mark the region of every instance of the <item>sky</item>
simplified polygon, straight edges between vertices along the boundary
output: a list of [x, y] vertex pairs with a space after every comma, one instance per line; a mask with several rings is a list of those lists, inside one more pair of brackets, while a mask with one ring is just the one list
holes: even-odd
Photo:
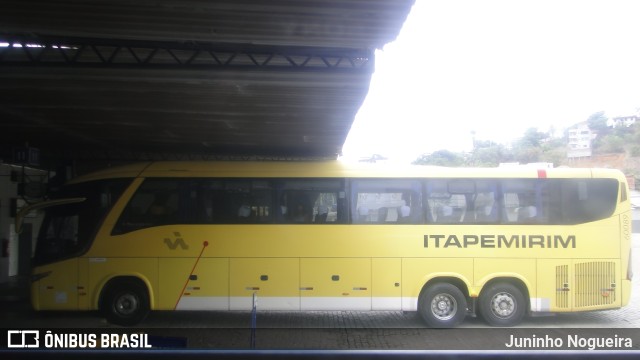
[[507, 144], [521, 136], [526, 129], [533, 127], [546, 132], [552, 127], [561, 134], [565, 128], [585, 120], [594, 113], [604, 110], [607, 117], [638, 114], [640, 103], [640, 0], [417, 0], [397, 39], [376, 52], [375, 70], [367, 97], [356, 117], [343, 149], [344, 159], [353, 159], [379, 154], [399, 162], [411, 162], [420, 155], [438, 150], [467, 151], [471, 149], [472, 136], [479, 140], [490, 140]]

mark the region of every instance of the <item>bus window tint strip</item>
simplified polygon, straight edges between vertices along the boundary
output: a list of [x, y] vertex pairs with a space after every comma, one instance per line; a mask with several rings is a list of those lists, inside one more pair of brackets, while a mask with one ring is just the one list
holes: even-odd
[[149, 178], [142, 183], [121, 215], [112, 233], [119, 234], [150, 227], [173, 224], [343, 224], [349, 222], [357, 224], [576, 224], [607, 218], [614, 211], [620, 186], [615, 179], [429, 179], [351, 179], [347, 190], [347, 180], [331, 178], [323, 179], [269, 179]]

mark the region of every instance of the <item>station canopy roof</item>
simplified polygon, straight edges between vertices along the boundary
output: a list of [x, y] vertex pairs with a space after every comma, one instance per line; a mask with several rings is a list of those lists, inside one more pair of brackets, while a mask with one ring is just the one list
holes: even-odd
[[125, 0], [0, 0], [0, 158], [9, 163], [16, 148], [39, 148], [41, 158], [139, 160], [163, 158], [176, 159], [218, 159], [224, 156], [334, 158], [339, 154], [357, 112], [366, 96], [375, 66], [374, 52], [396, 38], [413, 4], [413, 0], [175, 0], [134, 1]]

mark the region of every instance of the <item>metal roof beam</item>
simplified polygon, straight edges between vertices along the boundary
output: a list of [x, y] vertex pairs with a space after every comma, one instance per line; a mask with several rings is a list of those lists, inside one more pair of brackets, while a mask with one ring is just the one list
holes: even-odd
[[366, 49], [324, 48], [296, 46], [270, 46], [246, 44], [219, 44], [199, 42], [180, 42], [70, 37], [36, 36], [17, 34], [0, 34], [0, 66], [14, 66], [95, 67], [108, 68], [112, 67], [159, 68], [191, 68], [226, 69], [316, 71], [373, 71], [374, 55], [372, 50]]

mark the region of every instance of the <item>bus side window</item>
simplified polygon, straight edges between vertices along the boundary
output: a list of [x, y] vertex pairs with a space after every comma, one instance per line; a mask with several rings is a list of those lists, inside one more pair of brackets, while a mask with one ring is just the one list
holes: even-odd
[[391, 179], [379, 180], [368, 179], [364, 180], [353, 180], [351, 184], [352, 188], [352, 203], [351, 207], [352, 221], [356, 223], [401, 224], [413, 224], [422, 222], [422, 214], [421, 185], [418, 181], [410, 180], [389, 180]]
[[475, 223], [489, 223], [496, 222], [498, 218], [498, 205], [495, 198], [495, 192], [489, 192], [485, 193], [477, 193], [474, 203], [474, 209]]
[[313, 213], [313, 223], [321, 224], [330, 223], [334, 223], [338, 221], [338, 192], [323, 192], [318, 194], [312, 209]]
[[499, 207], [497, 202], [498, 184], [497, 180], [491, 179], [433, 179], [427, 181], [426, 187], [427, 191], [427, 200], [426, 205], [428, 222], [445, 224], [458, 223], [468, 224], [483, 223], [494, 223], [498, 221]]
[[146, 179], [140, 186], [127, 205], [116, 225], [117, 233], [124, 233], [136, 230], [155, 226], [171, 224], [180, 220], [176, 218], [179, 214], [178, 210], [180, 202], [178, 182], [170, 179]]
[[507, 223], [513, 223], [517, 222], [517, 209], [519, 206], [518, 196], [517, 193], [505, 192], [502, 197], [503, 221]]
[[496, 223], [499, 219], [499, 206], [497, 198], [498, 190], [498, 182], [494, 179], [479, 179], [475, 181], [475, 192], [468, 197], [469, 201], [469, 218], [468, 222], [475, 223]]
[[511, 179], [503, 181], [503, 219], [504, 223], [521, 224], [544, 223], [549, 223], [549, 209], [552, 194], [549, 180], [531, 179]]
[[426, 184], [425, 203], [424, 207], [427, 214], [427, 223], [438, 223], [443, 210], [444, 203], [448, 199], [449, 195], [446, 189], [446, 180], [427, 180]]
[[298, 224], [323, 224], [340, 223], [344, 222], [344, 181], [341, 179], [288, 179], [279, 183], [278, 200], [279, 198], [279, 222], [283, 223]]
[[562, 213], [563, 223], [568, 224], [574, 224], [588, 222], [606, 218], [612, 215], [615, 209], [618, 196], [619, 186], [618, 181], [614, 179], [563, 179], [562, 187]]
[[450, 183], [456, 181], [451, 179], [436, 179], [427, 181], [427, 200], [428, 218], [430, 222], [443, 224], [460, 223], [465, 217], [467, 209], [467, 203], [465, 195], [458, 193], [452, 193], [450, 189]]
[[239, 223], [262, 224], [272, 222], [272, 213], [273, 191], [272, 186], [270, 181], [257, 179], [250, 180], [244, 179], [236, 180], [225, 180], [222, 191], [218, 191], [217, 198], [222, 201], [212, 206], [219, 208], [213, 213], [221, 215], [221, 217], [212, 219], [214, 223], [222, 223], [235, 224]]
[[154, 194], [154, 198], [146, 213], [150, 222], [154, 225], [166, 224], [172, 222], [172, 218], [177, 214], [177, 193], [173, 192], [165, 192], [161, 191]]

